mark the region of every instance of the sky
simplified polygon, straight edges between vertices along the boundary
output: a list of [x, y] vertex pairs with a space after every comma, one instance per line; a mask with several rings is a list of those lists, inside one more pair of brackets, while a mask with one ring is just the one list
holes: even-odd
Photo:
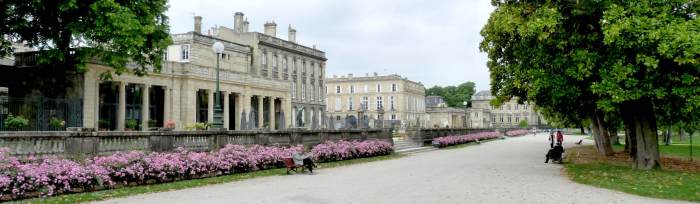
[[296, 0], [229, 0], [225, 1], [205, 0], [170, 0], [168, 13], [172, 33], [185, 33], [193, 30], [193, 16], [198, 15], [203, 17], [203, 32], [214, 26], [222, 26], [233, 27], [233, 16], [235, 12], [243, 12], [249, 21], [251, 31], [263, 32], [263, 24], [268, 21], [275, 21], [277, 25], [277, 38], [287, 39], [287, 27], [291, 24], [297, 31], [297, 42], [310, 47], [315, 46], [325, 52], [328, 59], [326, 75], [330, 77], [334, 75], [341, 76], [352, 73], [356, 76], [363, 76], [367, 73], [398, 74], [411, 80], [423, 83], [426, 87], [456, 85], [468, 81], [475, 82], [477, 91], [489, 89], [489, 72], [486, 66], [487, 58], [486, 54], [479, 51], [479, 44], [482, 39], [480, 32], [494, 8], [490, 4], [489, 0]]

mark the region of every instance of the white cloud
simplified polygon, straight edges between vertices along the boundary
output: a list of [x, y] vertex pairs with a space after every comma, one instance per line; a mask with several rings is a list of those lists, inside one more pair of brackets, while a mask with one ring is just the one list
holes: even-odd
[[489, 89], [489, 76], [484, 53], [479, 52], [478, 45], [482, 38], [479, 33], [493, 9], [488, 0], [447, 0], [441, 1], [419, 0], [361, 0], [357, 1], [319, 0], [284, 1], [280, 0], [224, 1], [202, 0], [198, 1], [178, 0], [170, 0], [169, 16], [171, 25], [171, 32], [176, 33], [191, 31], [194, 14], [203, 16], [203, 29], [218, 25], [233, 26], [233, 14], [238, 11], [243, 12], [251, 23], [250, 30], [262, 31], [264, 22], [274, 20], [278, 26], [278, 37], [287, 38], [286, 28], [290, 23], [297, 31], [297, 39], [300, 43], [308, 46], [315, 45], [326, 53], [328, 58], [327, 69], [327, 76], [378, 72], [383, 74], [396, 73], [414, 80], [422, 82], [427, 86], [438, 85], [454, 85], [467, 81], [475, 81], [478, 90]]

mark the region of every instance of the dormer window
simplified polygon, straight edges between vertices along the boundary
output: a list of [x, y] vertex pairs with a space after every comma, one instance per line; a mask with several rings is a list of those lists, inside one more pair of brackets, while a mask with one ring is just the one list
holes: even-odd
[[190, 46], [189, 44], [186, 44], [181, 46], [181, 60], [185, 61], [189, 60]]

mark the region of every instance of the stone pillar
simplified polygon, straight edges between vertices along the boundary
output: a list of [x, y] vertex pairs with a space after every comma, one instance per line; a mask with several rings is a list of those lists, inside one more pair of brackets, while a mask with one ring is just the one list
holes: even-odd
[[214, 112], [214, 91], [208, 90], [207, 89], [208, 99], [208, 104], [207, 108], [208, 112], [207, 116], [207, 123], [209, 124], [213, 124], [214, 120], [214, 116], [213, 118]]
[[142, 117], [142, 131], [147, 131], [149, 127], [148, 122], [150, 119], [150, 113], [149, 109], [150, 99], [149, 97], [150, 93], [150, 84], [144, 84], [143, 88], [142, 97], [142, 113], [141, 111]]
[[83, 104], [83, 127], [88, 128], [93, 128], [98, 129], [99, 109], [99, 81], [91, 77], [90, 78], [86, 72], [84, 81]]
[[264, 96], [260, 95], [258, 95], [258, 115], [258, 119], [257, 117], [258, 124], [257, 128], [261, 129], [263, 128], [264, 120], [264, 100]]
[[164, 93], [164, 106], [163, 119], [164, 119], [163, 123], [165, 126], [166, 121], [173, 120], [174, 120], [172, 117], [172, 104], [171, 106], [172, 100], [172, 90], [169, 88], [171, 87], [163, 87]]
[[[241, 130], [245, 127], [241, 127], [242, 115], [243, 110], [245, 107], [246, 100], [246, 96], [242, 94], [238, 93], [240, 94], [236, 94], [235, 101], [236, 99], [235, 106], [235, 117], [236, 121], [235, 122], [235, 130]], [[250, 100], [248, 97], [247, 103], [250, 104]], [[250, 110], [249, 109], [245, 109], [246, 113]]]
[[269, 97], [269, 129], [271, 130], [275, 130], [275, 97]]
[[221, 91], [221, 97], [223, 97], [223, 120], [223, 127], [226, 129], [230, 129], [229, 124], [229, 120], [230, 116], [229, 111], [230, 106], [229, 105], [229, 99], [228, 92]]
[[121, 82], [120, 81], [118, 90], [119, 90], [119, 96], [117, 115], [117, 130], [122, 131], [124, 131], [125, 127], [126, 107], [126, 82]]
[[294, 125], [293, 114], [294, 114], [291, 107], [291, 102], [288, 98], [284, 98], [283, 97], [281, 106], [284, 118], [284, 123], [285, 127], [280, 127], [280, 129], [285, 129], [288, 127], [293, 127]]

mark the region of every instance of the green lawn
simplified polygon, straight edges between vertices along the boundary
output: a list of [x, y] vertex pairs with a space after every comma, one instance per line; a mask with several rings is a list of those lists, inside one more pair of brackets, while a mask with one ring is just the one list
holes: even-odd
[[[197, 187], [214, 184], [224, 183], [259, 177], [274, 176], [286, 176], [286, 169], [270, 169], [246, 173], [242, 173], [201, 179], [187, 180], [159, 184], [138, 186], [83, 193], [61, 195], [53, 197], [21, 200], [12, 202], [13, 203], [71, 203], [95, 201], [140, 194], [167, 191], [188, 188]], [[403, 156], [399, 154], [392, 154], [392, 155], [364, 158], [333, 162], [323, 163], [317, 164], [321, 169], [332, 168], [354, 164], [393, 159]]]
[[[663, 143], [659, 143], [659, 152], [661, 156], [665, 156], [677, 158], [685, 160], [690, 160], [690, 146], [686, 139], [686, 143], [683, 143], [674, 141], [674, 143], [670, 145], [666, 145]], [[700, 161], [700, 144], [696, 143], [694, 138], [693, 149], [693, 153], [692, 155], [694, 160]], [[619, 151], [624, 150], [624, 143], [619, 145], [613, 145], [614, 150]], [[694, 136], [699, 137], [698, 139], [700, 142], [700, 136]]]
[[682, 200], [700, 202], [700, 173], [695, 173], [661, 170], [645, 171], [635, 170], [627, 166], [620, 166], [602, 163], [586, 163], [584, 164], [570, 163], [565, 164], [569, 177], [573, 180], [580, 183], [616, 190], [643, 196], [667, 199]]

